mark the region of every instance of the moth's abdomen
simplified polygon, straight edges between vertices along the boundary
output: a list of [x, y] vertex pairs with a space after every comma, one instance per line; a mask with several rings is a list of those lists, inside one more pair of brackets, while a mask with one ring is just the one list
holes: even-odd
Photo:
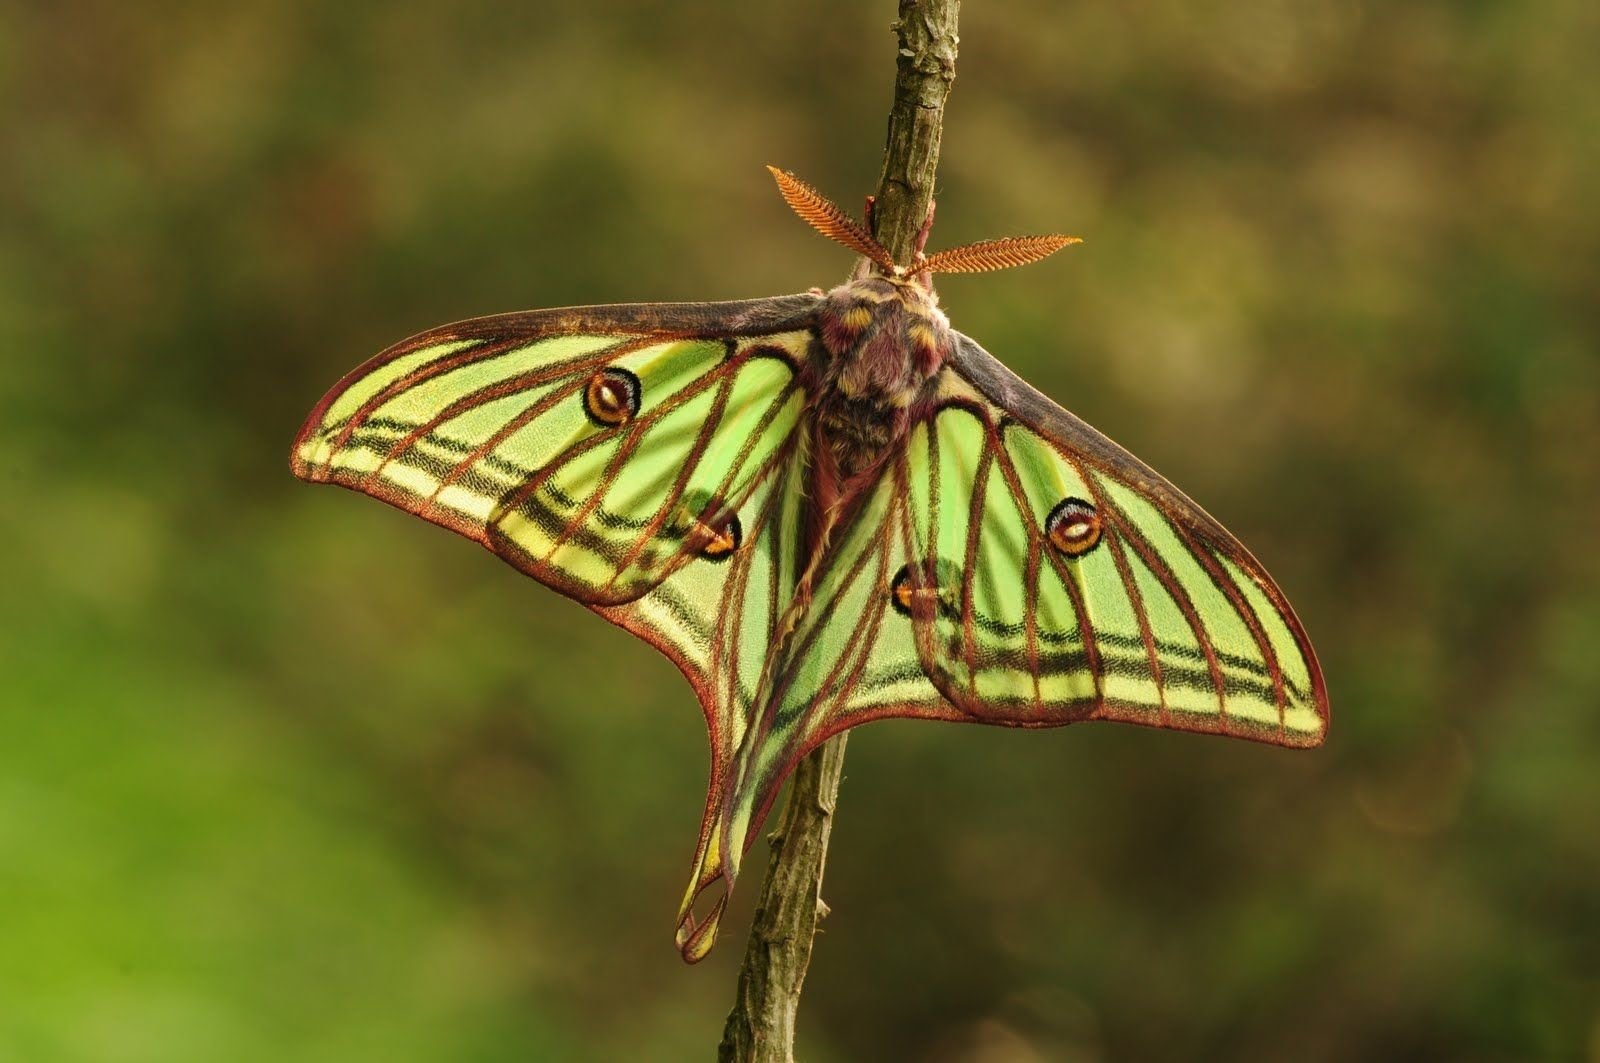
[[832, 455], [840, 473], [845, 477], [851, 477], [875, 465], [878, 459], [904, 430], [905, 412], [902, 407], [882, 405], [869, 399], [853, 399], [837, 393], [820, 407], [817, 414], [818, 428]]

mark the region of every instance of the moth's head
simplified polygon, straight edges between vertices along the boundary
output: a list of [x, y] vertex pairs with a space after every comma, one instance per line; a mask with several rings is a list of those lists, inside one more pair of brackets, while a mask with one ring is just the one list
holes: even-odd
[[916, 284], [931, 291], [931, 274], [939, 272], [982, 272], [1033, 263], [1068, 245], [1080, 243], [1080, 238], [1059, 235], [1016, 237], [974, 243], [928, 255], [923, 250], [933, 219], [933, 206], [930, 201], [928, 215], [918, 236], [910, 265], [900, 265], [872, 234], [869, 226], [858, 223], [811, 186], [787, 171], [768, 166], [785, 200], [799, 217], [825, 236], [861, 254], [884, 277], [901, 284]]

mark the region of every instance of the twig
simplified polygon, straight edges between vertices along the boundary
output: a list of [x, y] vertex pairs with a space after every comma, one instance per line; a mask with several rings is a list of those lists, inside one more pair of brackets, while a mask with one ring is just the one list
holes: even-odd
[[874, 236], [899, 262], [907, 262], [932, 200], [941, 143], [944, 106], [955, 78], [960, 0], [900, 0], [898, 19], [894, 25], [899, 41], [895, 97], [889, 120], [885, 157], [874, 208]]
[[[792, 1063], [795, 1020], [817, 923], [828, 912], [819, 895], [842, 772], [847, 734], [840, 734], [803, 759], [794, 772], [790, 795], [771, 838], [772, 854], [740, 973], [735, 1003], [728, 1017], [718, 1054], [722, 1063]], [[899, 0], [897, 73], [883, 168], [872, 214], [874, 234], [899, 262], [909, 262], [917, 234], [930, 208], [941, 141], [943, 109], [955, 76], [960, 0]]]

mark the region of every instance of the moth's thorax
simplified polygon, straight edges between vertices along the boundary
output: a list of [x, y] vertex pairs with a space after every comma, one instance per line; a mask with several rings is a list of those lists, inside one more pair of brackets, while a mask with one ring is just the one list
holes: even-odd
[[879, 399], [891, 405], [908, 406], [945, 361], [949, 348], [949, 324], [931, 289], [914, 280], [873, 276], [840, 285], [827, 294], [820, 316], [820, 329], [824, 346], [831, 359], [830, 373], [839, 392], [850, 399]]
[[893, 442], [905, 432], [911, 408], [947, 359], [951, 342], [948, 322], [930, 288], [913, 279], [872, 276], [844, 283], [827, 294], [818, 317], [821, 349], [814, 354], [818, 386], [814, 393], [819, 440], [831, 455], [840, 478], [848, 479], [874, 467]]

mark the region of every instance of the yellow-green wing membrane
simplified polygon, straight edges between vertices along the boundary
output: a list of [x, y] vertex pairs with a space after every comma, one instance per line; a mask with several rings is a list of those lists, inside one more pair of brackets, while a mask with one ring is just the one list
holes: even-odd
[[297, 475], [363, 491], [479, 541], [536, 579], [593, 607], [635, 601], [681, 566], [728, 551], [739, 532], [731, 515], [772, 465], [803, 406], [793, 370], [805, 349], [810, 296], [742, 303], [584, 308], [492, 317], [434, 330], [393, 347], [348, 376], [315, 408], [296, 441], [291, 461]]
[[975, 720], [1042, 727], [1085, 719], [1107, 719], [1226, 734], [1289, 745], [1315, 745], [1324, 737], [1328, 712], [1322, 677], [1309, 642], [1282, 593], [1252, 556], [1222, 527], [1152, 470], [1027, 385], [967, 337], [958, 335], [956, 357], [946, 370], [936, 411], [915, 429], [904, 457], [910, 489], [905, 532], [918, 559], [899, 579], [911, 589], [911, 616], [923, 669], [948, 702]]

